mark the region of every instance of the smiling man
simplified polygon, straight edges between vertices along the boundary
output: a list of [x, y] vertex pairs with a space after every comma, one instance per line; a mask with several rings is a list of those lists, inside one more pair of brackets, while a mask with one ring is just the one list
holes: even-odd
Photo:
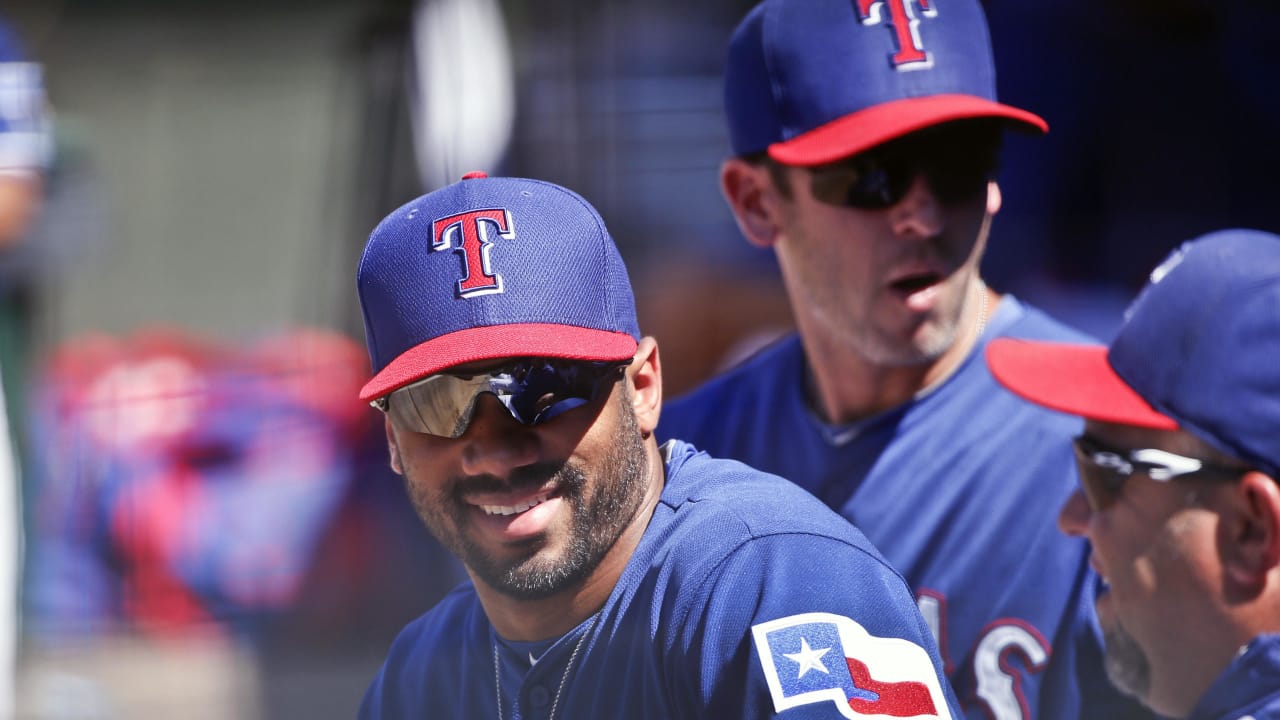
[[580, 196], [549, 183], [471, 173], [462, 181], [412, 201], [387, 217], [373, 232], [360, 262], [358, 284], [374, 375], [360, 394], [385, 412], [390, 461], [427, 528], [464, 563], [471, 580], [401, 632], [363, 701], [360, 718], [769, 718], [955, 718], [957, 711], [935, 645], [905, 583], [856, 529], [789, 482], [731, 461], [715, 460], [676, 440], [660, 446], [654, 435], [663, 398], [656, 340], [639, 334], [627, 271], [599, 216]]
[[1280, 718], [1280, 484], [1280, 235], [1229, 229], [1186, 243], [1154, 271], [1110, 348], [1012, 340], [992, 342], [986, 356], [998, 380], [1033, 402], [1086, 418], [1084, 433], [1073, 442], [1082, 485], [1061, 510], [1060, 527], [1068, 534], [1086, 537], [1093, 543], [1092, 564], [1110, 586], [1096, 603], [1106, 640], [1106, 668], [1114, 683], [1166, 717], [1199, 719]]
[[793, 480], [858, 526], [909, 581], [938, 639], [951, 681], [971, 720], [1063, 720], [1143, 717], [1144, 712], [1112, 689], [1095, 662], [1101, 646], [1091, 609], [1096, 580], [1087, 566], [1085, 543], [1059, 535], [1052, 526], [1058, 507], [1076, 483], [1065, 441], [1079, 432], [1080, 421], [1025, 403], [996, 384], [981, 359], [981, 349], [995, 336], [1085, 341], [1085, 337], [1016, 299], [989, 289], [979, 273], [990, 227], [1003, 202], [996, 176], [1003, 132], [1044, 132], [1044, 119], [998, 101], [985, 17], [977, 0], [765, 0], [744, 17], [730, 41], [724, 81], [725, 110], [734, 154], [720, 168], [721, 189], [746, 240], [776, 254], [798, 330], [669, 406], [658, 432]]

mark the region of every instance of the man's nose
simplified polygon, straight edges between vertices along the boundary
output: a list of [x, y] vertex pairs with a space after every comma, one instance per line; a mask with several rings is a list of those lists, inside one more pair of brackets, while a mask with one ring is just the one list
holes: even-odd
[[491, 475], [497, 477], [508, 477], [513, 469], [538, 462], [539, 439], [534, 429], [517, 421], [495, 396], [484, 394], [476, 400], [476, 406], [469, 426], [459, 439], [465, 443], [462, 453], [462, 471], [468, 475]]
[[889, 208], [890, 218], [895, 234], [921, 237], [933, 237], [940, 234], [944, 226], [944, 217], [942, 204], [922, 173], [918, 173], [913, 179], [906, 193], [899, 202]]
[[1059, 513], [1058, 522], [1059, 529], [1065, 534], [1084, 537], [1087, 533], [1088, 526], [1092, 511], [1087, 499], [1081, 488], [1076, 488], [1064, 503]]

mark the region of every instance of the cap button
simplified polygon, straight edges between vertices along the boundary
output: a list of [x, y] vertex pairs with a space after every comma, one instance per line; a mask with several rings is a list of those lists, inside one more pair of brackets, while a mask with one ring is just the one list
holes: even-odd
[[465, 173], [462, 177], [463, 180], [469, 179], [484, 178], [488, 177], [486, 173], [482, 171], [472, 171]]

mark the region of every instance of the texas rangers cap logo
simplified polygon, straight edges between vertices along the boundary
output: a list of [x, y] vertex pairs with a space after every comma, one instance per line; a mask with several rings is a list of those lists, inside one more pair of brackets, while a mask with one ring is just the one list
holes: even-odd
[[452, 249], [462, 258], [462, 276], [456, 284], [457, 295], [462, 298], [503, 292], [503, 279], [492, 267], [490, 251], [494, 238], [490, 236], [491, 229], [504, 239], [515, 238], [514, 224], [511, 213], [503, 209], [483, 209], [459, 213], [434, 220], [431, 226], [431, 248], [437, 252]]
[[890, 65], [899, 70], [909, 70], [926, 69], [933, 66], [933, 59], [924, 46], [918, 31], [919, 20], [912, 6], [918, 6], [921, 16], [929, 18], [936, 17], [938, 11], [932, 0], [854, 0], [860, 22], [867, 26], [884, 24], [882, 13], [887, 6], [889, 14], [888, 23], [895, 34], [898, 50], [890, 56]]
[[851, 618], [827, 613], [805, 613], [753, 625], [754, 640], [772, 697], [776, 712], [808, 704], [833, 702], [842, 717], [854, 720], [886, 720], [890, 718], [939, 718], [950, 720], [951, 715], [933, 663], [925, 649], [907, 639], [876, 637]]

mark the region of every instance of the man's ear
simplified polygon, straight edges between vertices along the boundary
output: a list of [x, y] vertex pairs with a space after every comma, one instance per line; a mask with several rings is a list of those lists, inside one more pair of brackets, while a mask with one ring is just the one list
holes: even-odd
[[656, 428], [659, 420], [662, 402], [662, 382], [660, 360], [657, 342], [653, 337], [647, 336], [641, 339], [635, 356], [627, 371], [633, 389], [631, 399], [638, 425], [644, 437], [648, 438]]
[[751, 244], [764, 248], [772, 247], [777, 240], [778, 230], [776, 197], [777, 192], [768, 168], [764, 165], [751, 163], [735, 157], [722, 162], [720, 175], [722, 192], [743, 235]]
[[404, 471], [398, 445], [391, 422], [389, 418], [384, 418], [384, 422], [390, 459], [390, 466], [393, 471], [398, 474], [403, 475]]
[[1263, 588], [1273, 570], [1280, 567], [1280, 487], [1274, 479], [1259, 471], [1249, 471], [1232, 487], [1233, 491], [1227, 498], [1229, 516], [1224, 517], [1219, 529], [1220, 553], [1225, 573], [1236, 588], [1250, 597]]

